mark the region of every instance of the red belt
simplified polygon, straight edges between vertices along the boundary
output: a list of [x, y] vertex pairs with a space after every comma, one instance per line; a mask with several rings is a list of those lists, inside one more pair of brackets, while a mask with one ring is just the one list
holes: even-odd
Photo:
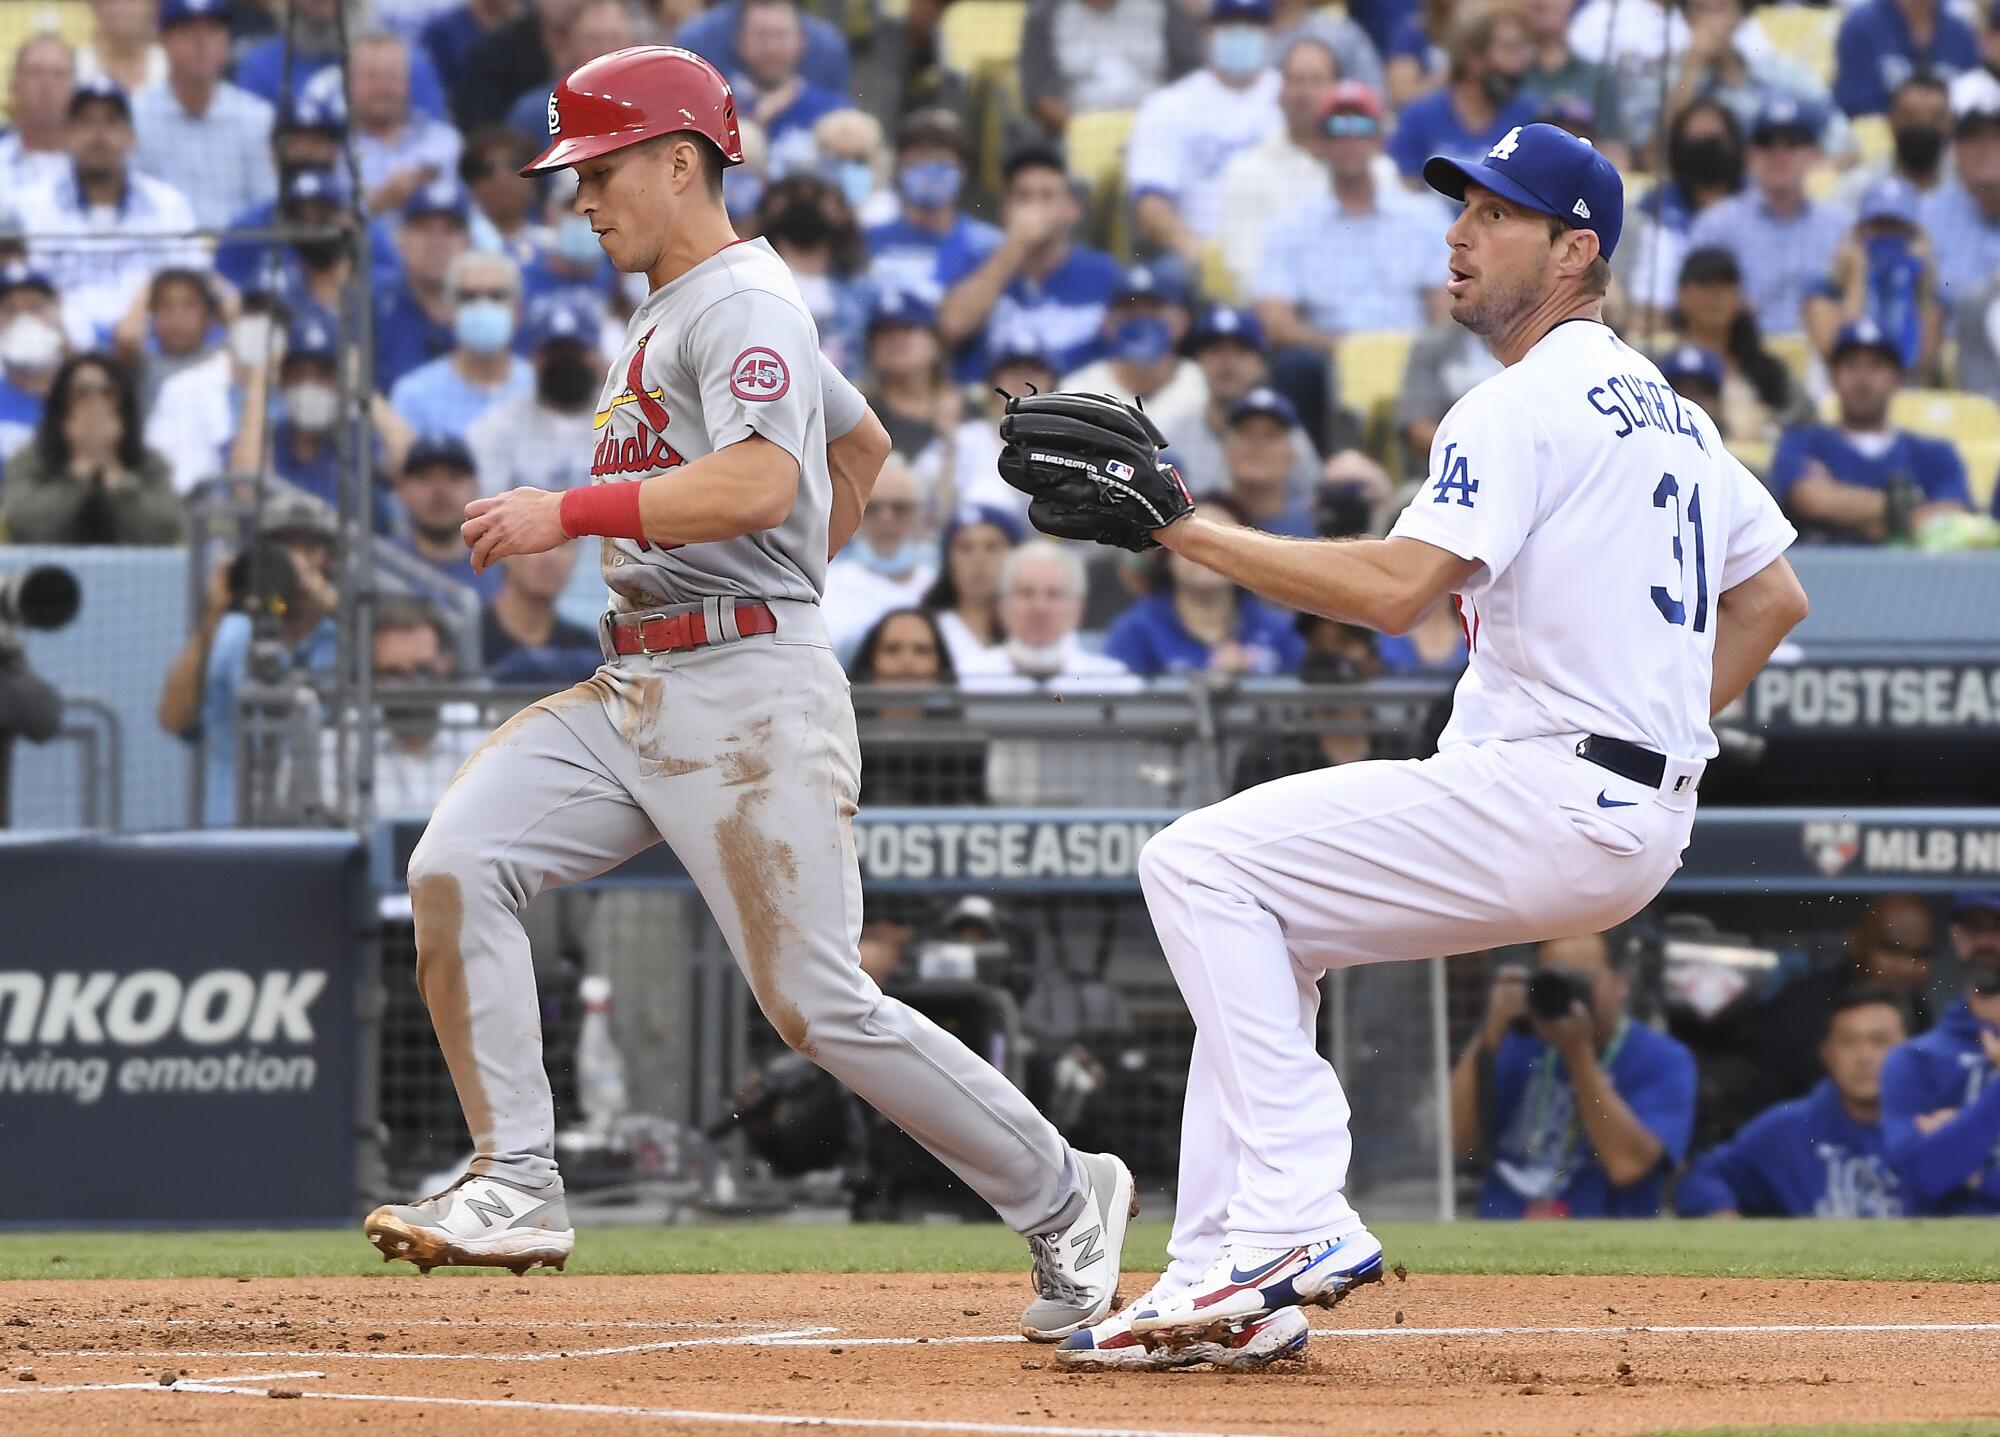
[[[704, 611], [696, 609], [672, 615], [647, 618], [615, 618], [612, 623], [612, 648], [619, 655], [648, 654], [688, 650], [723, 641], [723, 635], [709, 635]], [[759, 602], [735, 606], [734, 612], [739, 636], [746, 637], [777, 632], [776, 616], [767, 604]]]

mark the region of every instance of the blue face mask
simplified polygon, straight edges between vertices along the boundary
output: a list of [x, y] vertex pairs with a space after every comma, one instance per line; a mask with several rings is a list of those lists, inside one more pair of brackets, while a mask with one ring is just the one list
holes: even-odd
[[873, 192], [875, 186], [872, 166], [865, 160], [843, 160], [834, 165], [831, 177], [842, 193], [850, 207], [858, 208]]
[[514, 319], [510, 306], [490, 300], [479, 300], [460, 305], [455, 313], [454, 330], [457, 342], [466, 349], [478, 354], [491, 354], [506, 346], [514, 334]]
[[1111, 341], [1115, 357], [1134, 364], [1152, 364], [1166, 355], [1172, 346], [1171, 330], [1165, 319], [1151, 315], [1137, 315], [1122, 320], [1112, 330]]
[[903, 200], [914, 209], [937, 209], [951, 206], [956, 200], [962, 187], [963, 171], [959, 165], [950, 161], [927, 161], [907, 165], [898, 176], [898, 187]]
[[1269, 52], [1268, 36], [1264, 28], [1256, 25], [1227, 24], [1215, 26], [1211, 36], [1209, 54], [1213, 66], [1226, 75], [1240, 77], [1255, 73], [1265, 65]]
[[563, 216], [555, 230], [553, 248], [556, 255], [566, 262], [576, 266], [595, 266], [603, 257], [601, 247], [587, 217], [571, 214]]
[[851, 554], [854, 559], [873, 572], [887, 578], [902, 578], [914, 571], [931, 551], [931, 546], [911, 539], [887, 554], [881, 554], [866, 542], [855, 543], [842, 554]]

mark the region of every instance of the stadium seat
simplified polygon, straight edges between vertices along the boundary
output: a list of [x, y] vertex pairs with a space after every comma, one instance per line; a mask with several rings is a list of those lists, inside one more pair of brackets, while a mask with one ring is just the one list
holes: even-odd
[[1892, 403], [1890, 418], [1893, 425], [1953, 442], [1965, 463], [1975, 508], [1984, 510], [1990, 502], [2000, 461], [2000, 404], [1985, 396], [1970, 392], [1922, 389], [1901, 391]]
[[996, 75], [1012, 68], [1018, 59], [1026, 10], [1025, 0], [956, 0], [945, 7], [940, 28], [941, 53], [947, 68], [974, 77]]
[[1211, 240], [1203, 245], [1201, 252], [1200, 276], [1199, 285], [1204, 298], [1230, 304], [1237, 304], [1238, 297], [1235, 277], [1229, 268], [1221, 243]]
[[1830, 85], [1834, 74], [1837, 31], [1844, 12], [1838, 8], [1787, 4], [1765, 6], [1756, 12], [1755, 20], [1762, 28], [1776, 51], [1806, 67], [1822, 85]]
[[1359, 415], [1367, 432], [1388, 421], [1402, 384], [1414, 335], [1397, 331], [1361, 331], [1344, 335], [1336, 355], [1341, 405]]
[[1092, 233], [1113, 254], [1124, 254], [1129, 247], [1129, 228], [1123, 192], [1123, 158], [1136, 115], [1134, 109], [1078, 113], [1071, 118], [1064, 133], [1064, 146], [1072, 176], [1089, 191]]
[[1854, 118], [1849, 125], [1859, 164], [1868, 165], [1888, 160], [1893, 155], [1894, 141], [1886, 116], [1869, 115]]
[[1773, 441], [1746, 438], [1733, 441], [1727, 445], [1728, 450], [1746, 467], [1761, 478], [1767, 476], [1775, 449]]
[[1770, 353], [1784, 362], [1796, 382], [1803, 384], [1808, 381], [1811, 353], [1808, 339], [1802, 334], [1764, 336], [1764, 346]]

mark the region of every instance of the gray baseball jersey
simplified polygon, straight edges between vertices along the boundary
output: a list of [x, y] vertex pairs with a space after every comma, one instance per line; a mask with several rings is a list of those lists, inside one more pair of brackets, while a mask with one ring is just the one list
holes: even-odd
[[799, 463], [798, 498], [788, 518], [776, 528], [730, 540], [665, 548], [630, 539], [605, 542], [603, 576], [623, 609], [640, 610], [715, 596], [816, 601], [823, 589], [831, 492], [825, 445], [860, 421], [862, 398], [822, 357], [815, 324], [787, 267], [761, 238], [731, 245], [653, 293], [637, 310], [597, 405], [591, 482], [632, 481], [691, 462], [756, 434], [788, 451]]

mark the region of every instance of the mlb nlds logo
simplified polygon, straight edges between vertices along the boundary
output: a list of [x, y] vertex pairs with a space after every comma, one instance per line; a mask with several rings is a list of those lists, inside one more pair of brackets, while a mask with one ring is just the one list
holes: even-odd
[[1827, 877], [1836, 876], [1849, 865], [1860, 851], [1860, 831], [1858, 823], [1853, 821], [1814, 821], [1804, 825], [1802, 845], [1806, 854]]

